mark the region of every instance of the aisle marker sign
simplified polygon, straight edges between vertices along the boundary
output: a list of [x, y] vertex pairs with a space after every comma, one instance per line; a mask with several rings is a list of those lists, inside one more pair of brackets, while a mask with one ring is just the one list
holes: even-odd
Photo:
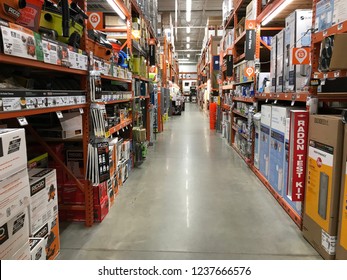
[[103, 13], [99, 12], [93, 12], [91, 13], [87, 13], [89, 18], [88, 19], [88, 29], [102, 29], [103, 27]]
[[293, 65], [306, 65], [310, 64], [310, 48], [293, 48], [292, 55], [293, 61]]
[[245, 76], [249, 78], [254, 76], [254, 67], [247, 67], [245, 70]]

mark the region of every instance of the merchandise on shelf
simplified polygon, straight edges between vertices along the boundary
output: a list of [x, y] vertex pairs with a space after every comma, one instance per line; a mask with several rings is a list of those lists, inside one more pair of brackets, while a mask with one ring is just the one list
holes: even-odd
[[335, 0], [322, 0], [317, 2], [316, 6], [315, 27], [315, 31], [318, 32], [322, 31], [327, 29], [333, 25], [333, 21], [334, 5]]
[[257, 14], [257, 10], [258, 0], [253, 0], [247, 5], [246, 10], [246, 20], [256, 20]]
[[17, 251], [11, 256], [5, 257], [5, 259], [12, 260], [29, 260], [31, 259], [30, 252], [30, 248], [29, 241], [28, 241]]
[[[310, 76], [310, 66], [305, 64], [297, 65], [293, 65], [293, 48], [310, 47], [311, 45], [311, 33], [310, 31], [312, 27], [312, 10], [297, 10], [292, 13], [286, 18], [284, 36], [284, 63], [284, 81], [283, 88], [284, 92], [288, 92], [303, 91], [305, 87], [307, 87]], [[309, 57], [309, 53], [306, 53], [306, 57], [303, 57], [302, 61]]]
[[259, 169], [260, 153], [260, 143], [261, 125], [261, 113], [259, 112], [253, 115], [254, 128], [254, 166], [258, 169]]
[[276, 92], [283, 92], [284, 80], [284, 29], [277, 34], [277, 44], [276, 51], [277, 49], [276, 60]]
[[344, 127], [341, 117], [325, 115], [310, 115], [309, 132], [309, 140], [306, 186], [303, 221], [303, 235], [324, 259], [335, 259], [340, 196], [342, 155], [343, 145]]
[[270, 158], [270, 152], [269, 154], [270, 148], [271, 127], [272, 111], [272, 106], [270, 105], [262, 105], [261, 108], [261, 123], [260, 140], [259, 165], [259, 169], [263, 176], [267, 179], [269, 178]]
[[344, 143], [342, 161], [342, 165], [341, 188], [340, 199], [339, 214], [339, 218], [338, 231], [336, 245], [336, 260], [347, 260], [347, 198], [347, 161], [345, 160], [347, 156], [347, 127], [345, 124], [344, 131]]
[[272, 37], [271, 41], [270, 66], [270, 92], [272, 93], [276, 92], [277, 74], [277, 35]]
[[260, 72], [257, 78], [257, 92], [259, 93], [263, 93], [263, 92], [267, 93], [271, 91], [269, 90], [270, 82], [270, 73], [268, 72]]

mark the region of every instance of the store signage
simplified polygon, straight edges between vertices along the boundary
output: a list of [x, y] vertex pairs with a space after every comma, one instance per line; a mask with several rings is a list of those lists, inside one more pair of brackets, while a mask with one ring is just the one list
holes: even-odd
[[254, 30], [246, 30], [246, 38], [245, 55], [245, 59], [248, 60], [254, 60], [255, 55], [256, 39], [256, 31]]
[[310, 48], [293, 48], [292, 53], [292, 61], [293, 65], [309, 65], [310, 63]]
[[99, 30], [103, 28], [103, 13], [101, 12], [88, 12], [88, 29], [95, 29]]
[[255, 72], [255, 71], [254, 67], [248, 67], [245, 69], [245, 73], [244, 73], [246, 77], [250, 78], [254, 76]]
[[289, 184], [288, 189], [291, 188], [292, 190], [292, 201], [303, 201], [304, 199], [306, 168], [307, 142], [309, 116], [307, 111], [291, 111], [291, 117], [290, 146], [291, 144], [289, 157], [292, 161], [292, 165], [288, 167], [290, 168], [289, 173], [293, 176], [288, 180]]

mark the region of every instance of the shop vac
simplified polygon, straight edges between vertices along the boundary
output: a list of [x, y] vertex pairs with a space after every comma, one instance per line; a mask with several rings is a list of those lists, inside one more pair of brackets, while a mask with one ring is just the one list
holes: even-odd
[[42, 8], [40, 20], [40, 26], [39, 31], [42, 35], [52, 39], [60, 41], [74, 47], [79, 48], [85, 25], [85, 20], [89, 18], [80, 7], [74, 2], [69, 5], [69, 0], [61, 0], [58, 5], [55, 4], [47, 0], [45, 0]]

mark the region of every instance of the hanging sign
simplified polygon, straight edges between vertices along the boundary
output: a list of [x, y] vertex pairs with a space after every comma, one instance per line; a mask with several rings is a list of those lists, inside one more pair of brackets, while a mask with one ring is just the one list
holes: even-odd
[[310, 48], [293, 48], [292, 55], [293, 65], [306, 65], [310, 64]]
[[254, 60], [255, 55], [256, 41], [256, 29], [255, 31], [256, 26], [256, 22], [253, 20], [247, 20], [246, 23], [246, 38], [245, 55], [245, 59], [248, 60]]
[[98, 30], [103, 29], [103, 13], [101, 12], [89, 12], [87, 13], [88, 17], [88, 29], [94, 29]]

